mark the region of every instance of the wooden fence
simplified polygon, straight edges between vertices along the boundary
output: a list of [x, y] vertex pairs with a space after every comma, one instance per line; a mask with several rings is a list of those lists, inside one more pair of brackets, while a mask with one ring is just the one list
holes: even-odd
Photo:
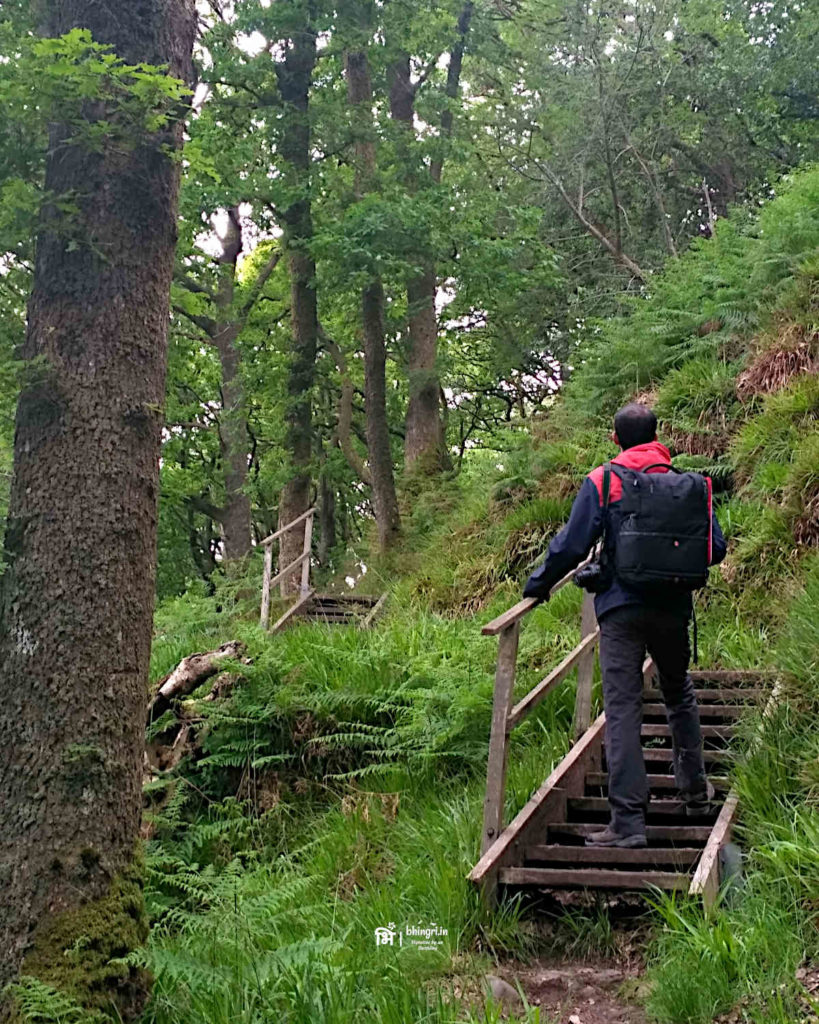
[[[313, 525], [316, 508], [312, 507], [289, 523], [279, 529], [261, 542], [265, 549], [260, 621], [263, 628], [269, 628], [271, 594], [273, 586], [277, 583], [282, 583], [282, 596], [290, 596], [285, 585], [291, 574], [301, 566], [301, 574], [300, 585], [295, 602], [277, 621], [272, 627], [271, 632], [277, 631], [313, 597], [313, 591], [310, 586], [310, 557], [311, 559]], [[289, 565], [279, 569], [273, 577], [273, 546], [276, 541], [304, 522], [304, 540], [302, 553]]]

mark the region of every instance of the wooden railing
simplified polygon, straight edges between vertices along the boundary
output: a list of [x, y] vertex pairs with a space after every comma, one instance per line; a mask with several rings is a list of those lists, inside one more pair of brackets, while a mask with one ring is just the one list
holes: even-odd
[[[525, 598], [482, 628], [482, 634], [499, 637], [484, 807], [484, 824], [481, 850], [482, 856], [496, 840], [503, 830], [508, 748], [511, 730], [539, 705], [548, 694], [564, 681], [573, 669], [577, 668], [577, 690], [573, 725], [575, 738], [579, 738], [590, 727], [595, 656], [599, 635], [592, 596], [584, 590], [581, 614], [581, 639], [578, 645], [528, 693], [512, 706], [520, 628], [522, 620], [538, 604], [535, 599]], [[574, 571], [557, 583], [550, 592], [551, 597], [574, 578]]]
[[[285, 583], [292, 572], [301, 567], [300, 585], [295, 602], [277, 621], [271, 629], [274, 633], [312, 597], [313, 592], [310, 586], [310, 562], [312, 547], [313, 522], [316, 510], [314, 506], [260, 542], [265, 548], [260, 620], [263, 628], [269, 628], [271, 594], [273, 586], [277, 583]], [[273, 577], [273, 544], [283, 536], [304, 522], [304, 537], [302, 553], [295, 560], [285, 567], [279, 569]], [[289, 596], [283, 585], [283, 596]]]

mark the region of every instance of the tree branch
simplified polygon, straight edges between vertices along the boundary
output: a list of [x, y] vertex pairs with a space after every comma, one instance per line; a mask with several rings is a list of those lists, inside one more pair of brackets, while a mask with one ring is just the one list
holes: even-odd
[[319, 326], [319, 336], [326, 349], [333, 357], [341, 378], [341, 390], [338, 408], [337, 442], [351, 468], [365, 484], [372, 485], [372, 478], [369, 470], [352, 443], [352, 415], [354, 390], [345, 356], [340, 346], [326, 332], [323, 327]]
[[239, 316], [242, 321], [249, 315], [260, 296], [271, 275], [280, 261], [282, 254], [280, 250], [274, 250], [258, 275], [239, 311]]
[[177, 304], [172, 304], [173, 311], [185, 317], [199, 328], [208, 336], [211, 341], [213, 340], [217, 330], [217, 325], [215, 320], [211, 318], [189, 312]]

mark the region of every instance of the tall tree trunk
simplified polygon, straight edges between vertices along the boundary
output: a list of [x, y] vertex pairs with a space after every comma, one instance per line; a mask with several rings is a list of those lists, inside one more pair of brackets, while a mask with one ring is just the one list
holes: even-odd
[[[438, 326], [436, 308], [437, 276], [433, 257], [423, 253], [419, 256], [422, 270], [407, 281], [409, 348], [407, 366], [409, 382], [409, 398], [405, 426], [405, 465], [407, 470], [434, 474], [452, 466], [447, 451], [440, 403], [441, 389], [437, 367], [438, 351]], [[414, 134], [414, 106], [416, 87], [411, 81], [409, 56], [403, 54], [391, 69], [390, 100], [391, 117], [404, 127], [408, 137]], [[450, 101], [458, 96], [466, 40], [473, 13], [474, 3], [466, 2], [458, 18], [456, 40], [450, 52], [445, 93]], [[404, 146], [405, 180], [410, 190], [415, 192], [420, 181], [409, 146]], [[443, 167], [443, 152], [430, 163], [429, 174], [435, 184], [440, 184]], [[452, 111], [446, 108], [441, 117], [442, 143], [451, 135], [453, 120]]]
[[[291, 282], [291, 316], [293, 343], [288, 376], [287, 444], [293, 474], [282, 490], [279, 506], [279, 527], [285, 526], [308, 509], [310, 500], [312, 441], [311, 396], [314, 382], [318, 327], [315, 262], [310, 252], [313, 230], [310, 190], [311, 166], [309, 108], [309, 96], [316, 59], [317, 35], [310, 22], [310, 9], [308, 4], [304, 26], [292, 35], [283, 60], [277, 66], [279, 90], [285, 107], [285, 120], [279, 151], [289, 167], [289, 176], [299, 196], [286, 210], [284, 216], [285, 243]], [[281, 537], [278, 563], [283, 567], [293, 562], [303, 550], [305, 527], [298, 527]], [[298, 590], [301, 573], [297, 571], [282, 581], [282, 594]]]
[[222, 240], [222, 252], [219, 258], [219, 278], [216, 298], [217, 318], [212, 339], [219, 355], [222, 380], [222, 414], [220, 418], [220, 444], [225, 491], [225, 500], [221, 515], [225, 561], [230, 565], [246, 557], [251, 552], [251, 502], [245, 489], [248, 475], [248, 434], [244, 390], [241, 374], [241, 358], [237, 343], [243, 326], [234, 307], [234, 298], [238, 258], [243, 247], [238, 208], [228, 210], [228, 227]]
[[[88, 1005], [118, 1003], [126, 1015], [139, 1003], [141, 979], [135, 970], [107, 964], [144, 941], [146, 930], [137, 844], [140, 824], [144, 718], [154, 596], [159, 455], [166, 367], [169, 297], [175, 245], [179, 163], [166, 153], [181, 143], [181, 127], [89, 151], [67, 125], [53, 126], [46, 167], [46, 192], [75, 197], [71, 228], [78, 245], [67, 248], [64, 217], [55, 207], [43, 212], [23, 357], [36, 362], [18, 400], [13, 477], [6, 537], [0, 637], [0, 985], [23, 972], [55, 985]], [[190, 0], [145, 0], [138, 4], [102, 4], [89, 0], [50, 0], [44, 5], [49, 36], [85, 27], [130, 63], [169, 64], [172, 73], [190, 81], [195, 15]], [[116, 120], [115, 113], [96, 103], [88, 118]]]
[[[372, 495], [381, 551], [390, 547], [400, 531], [400, 518], [395, 487], [386, 403], [386, 381], [385, 376], [386, 356], [383, 285], [377, 272], [373, 268], [370, 282], [362, 289], [361, 302], [365, 381], [366, 431], [372, 487]], [[356, 117], [355, 168], [355, 195], [359, 199], [372, 189], [376, 163], [375, 146], [372, 136], [372, 89], [367, 52], [363, 50], [347, 51], [345, 61], [348, 86], [348, 100]]]
[[320, 479], [320, 506], [319, 510], [320, 524], [320, 532], [318, 550], [318, 560], [323, 569], [330, 565], [330, 555], [336, 543], [336, 495], [334, 486], [328, 477], [327, 471], [323, 468]]

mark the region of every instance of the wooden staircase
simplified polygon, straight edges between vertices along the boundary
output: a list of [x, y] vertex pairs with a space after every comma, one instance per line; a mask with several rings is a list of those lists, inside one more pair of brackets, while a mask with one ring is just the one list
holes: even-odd
[[[356, 625], [360, 628], [369, 628], [383, 609], [387, 598], [386, 593], [378, 597], [355, 594], [317, 595], [310, 584], [313, 525], [316, 510], [314, 506], [263, 540], [264, 558], [260, 618], [261, 627], [273, 633], [280, 631], [299, 617], [331, 625]], [[302, 531], [302, 553], [288, 565], [273, 573], [274, 544], [296, 528]], [[271, 626], [270, 621], [271, 601], [273, 588], [277, 583], [281, 585], [283, 598], [294, 601]], [[300, 582], [295, 594], [291, 592], [296, 578]]]
[[[585, 837], [605, 827], [609, 819], [605, 749], [605, 714], [589, 723], [595, 648], [599, 637], [589, 596], [585, 595], [581, 643], [527, 695], [512, 705], [519, 622], [535, 605], [526, 599], [482, 629], [485, 634], [500, 636], [484, 815], [482, 855], [468, 877], [494, 900], [498, 886], [552, 890], [565, 889], [642, 890], [650, 887], [691, 892], [712, 904], [720, 887], [720, 850], [729, 842], [738, 804], [726, 778], [739, 717], [762, 695], [765, 676], [753, 671], [705, 671], [692, 673], [699, 701], [707, 771], [717, 790], [711, 811], [699, 817], [687, 817], [674, 782], [670, 732], [652, 661], [645, 660], [642, 743], [650, 784], [650, 801], [646, 818], [648, 847], [642, 849], [594, 848], [584, 846]], [[578, 688], [575, 717], [576, 743], [508, 826], [502, 825], [508, 740], [511, 729], [578, 666]], [[568, 576], [553, 589], [558, 589], [572, 579]]]
[[355, 625], [363, 629], [369, 628], [383, 609], [387, 595], [375, 596], [356, 594], [328, 594], [320, 595], [311, 592], [311, 598], [298, 613], [299, 617], [330, 625]]

